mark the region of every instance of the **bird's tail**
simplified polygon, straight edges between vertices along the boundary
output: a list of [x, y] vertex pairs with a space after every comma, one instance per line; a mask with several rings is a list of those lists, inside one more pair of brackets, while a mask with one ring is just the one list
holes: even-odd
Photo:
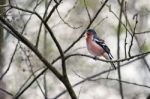
[[[114, 63], [112, 61], [111, 64], [114, 69], [116, 69], [116, 67]], [[110, 60], [112, 60], [113, 56], [110, 54], [108, 54]]]
[[114, 69], [116, 69], [116, 67], [114, 63], [112, 61], [111, 64]]
[[[112, 60], [113, 56], [111, 54], [107, 54], [107, 53], [103, 55], [106, 59], [111, 60]], [[114, 63], [112, 62], [110, 62], [110, 63], [114, 70], [115, 68], [116, 70], [116, 67]]]

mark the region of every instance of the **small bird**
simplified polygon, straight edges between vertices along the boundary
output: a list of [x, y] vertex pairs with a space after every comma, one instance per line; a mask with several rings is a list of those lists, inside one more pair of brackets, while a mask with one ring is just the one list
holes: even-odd
[[[90, 53], [95, 56], [95, 58], [98, 56], [102, 56], [106, 59], [108, 60], [112, 60], [113, 58], [112, 54], [110, 53], [110, 49], [108, 47], [105, 43], [104, 40], [100, 39], [97, 35], [94, 29], [87, 29], [86, 31], [85, 29], [86, 39], [87, 48], [89, 52]], [[112, 66], [115, 70], [116, 68], [116, 67], [112, 61], [111, 63]]]

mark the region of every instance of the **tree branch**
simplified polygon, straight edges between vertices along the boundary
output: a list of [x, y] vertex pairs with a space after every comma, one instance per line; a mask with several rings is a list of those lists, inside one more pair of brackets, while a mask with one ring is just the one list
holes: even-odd
[[[108, 1], [109, 0], [105, 0], [105, 1], [99, 9], [95, 15], [92, 19], [91, 21], [86, 28], [86, 29], [90, 28], [90, 27], [99, 14], [102, 10]], [[84, 33], [84, 30], [79, 37], [65, 50], [64, 53], [68, 52], [79, 40], [83, 37]]]
[[[32, 50], [38, 57], [45, 65], [46, 66], [55, 74], [60, 81], [62, 81], [62, 75], [52, 66], [53, 65], [49, 63], [41, 54], [33, 45], [33, 44], [29, 42], [31, 41], [29, 41], [19, 33], [6, 21], [0, 16], [0, 21], [8, 27], [11, 31], [9, 31], [12, 35], [18, 39]], [[21, 94], [17, 96], [18, 98]]]
[[[118, 25], [117, 38], [117, 59], [120, 59], [120, 33], [121, 25], [122, 15], [124, 3], [124, 0], [122, 0], [120, 6], [120, 10], [119, 21]], [[121, 73], [120, 66], [120, 62], [117, 62], [118, 70], [117, 68], [119, 81], [120, 92], [121, 98], [124, 99], [123, 90], [123, 88], [121, 80]]]

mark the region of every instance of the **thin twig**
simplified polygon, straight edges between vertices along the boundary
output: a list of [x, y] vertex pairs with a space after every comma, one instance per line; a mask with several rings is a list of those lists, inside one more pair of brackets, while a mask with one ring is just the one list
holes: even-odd
[[92, 21], [91, 16], [88, 9], [87, 5], [85, 0], [84, 0], [84, 4], [86, 9], [87, 14], [88, 14], [89, 21], [91, 22]]
[[[66, 20], [64, 19], [67, 18], [73, 9], [75, 9], [76, 6], [79, 0], [76, 0], [73, 7], [70, 9], [68, 11], [64, 16], [62, 19]], [[61, 20], [59, 21], [50, 28], [55, 28], [57, 26], [61, 23]]]
[[1, 75], [0, 80], [2, 80], [5, 75], [6, 75], [10, 68], [13, 60], [16, 53], [19, 42], [18, 42], [12, 55], [8, 66], [4, 73]]
[[[43, 19], [42, 21], [42, 19], [35, 11], [34, 14], [36, 14], [41, 20], [45, 26], [51, 36], [55, 43], [60, 53], [62, 61], [63, 75], [63, 76], [57, 71], [55, 67], [51, 66], [53, 65], [49, 63], [41, 54], [32, 43], [19, 33], [5, 20], [0, 16], [0, 21], [7, 26], [6, 30], [8, 28], [12, 31], [9, 31], [12, 35], [18, 39], [20, 39], [20, 41], [30, 48], [38, 57], [45, 65], [46, 66], [53, 72], [56, 76], [64, 85], [67, 89], [70, 95], [73, 99], [77, 99], [77, 98], [73, 89], [72, 88], [67, 75], [66, 69], [66, 65], [65, 61], [64, 54], [61, 47], [59, 43], [55, 37], [52, 31], [46, 22], [45, 23]], [[18, 98], [27, 90], [25, 89], [21, 91], [15, 98]], [[30, 14], [30, 12], [34, 13], [31, 11], [29, 11]], [[26, 10], [22, 9], [20, 10], [24, 10], [24, 11]], [[31, 86], [30, 84], [29, 86]], [[28, 88], [27, 86], [26, 88]]]
[[[117, 59], [120, 59], [120, 35], [121, 25], [122, 15], [124, 3], [124, 0], [122, 0], [120, 6], [120, 11], [119, 20], [117, 34]], [[117, 62], [118, 70], [117, 68], [118, 73], [119, 83], [120, 91], [121, 99], [124, 99], [123, 90], [123, 88], [121, 80], [121, 75], [120, 62]]]
[[[109, 0], [105, 0], [105, 1], [99, 9], [95, 15], [92, 19], [91, 21], [86, 28], [86, 29], [90, 28], [90, 27], [97, 17], [102, 10], [105, 6], [108, 1]], [[65, 50], [64, 53], [68, 52], [79, 40], [83, 37], [84, 33], [84, 30], [79, 37]]]
[[[41, 21], [39, 29], [37, 35], [38, 33], [37, 37], [35, 46], [37, 47], [35, 48], [38, 48], [40, 37], [41, 32], [42, 28], [42, 24], [43, 24]], [[48, 9], [52, 1], [53, 0], [50, 0], [47, 5], [45, 9], [44, 16], [43, 14], [43, 19], [45, 19], [47, 15]]]
[[[15, 93], [20, 93], [22, 91], [25, 86], [30, 80], [33, 76], [32, 73], [21, 86], [17, 92]], [[34, 74], [42, 69], [44, 69], [37, 75], [42, 74], [39, 76], [37, 76], [40, 77], [43, 73], [43, 71], [47, 71], [45, 69], [41, 68], [37, 69], [35, 72], [34, 70]], [[37, 80], [35, 80], [34, 81], [38, 80], [37, 79], [37, 78], [36, 76], [35, 78], [32, 78]], [[27, 84], [26, 88], [28, 86]], [[33, 85], [34, 82], [32, 83]], [[48, 71], [48, 68], [47, 69]]]
[[[43, 54], [46, 58], [47, 56], [47, 52], [46, 54], [47, 48], [47, 31], [45, 27], [44, 30], [44, 40], [43, 44], [44, 42], [43, 47], [43, 52], [44, 50]], [[46, 78], [47, 72], [45, 72], [43, 78], [43, 86], [45, 94], [45, 97], [43, 98], [48, 99], [48, 95], [47, 84], [47, 79]], [[43, 19], [46, 18], [47, 14], [47, 10], [52, 0], [48, 3], [48, 0], [46, 0], [45, 3], [45, 13], [43, 17]], [[42, 22], [41, 21], [41, 23], [42, 23]]]
[[13, 97], [14, 95], [6, 90], [1, 88], [0, 87], [0, 91], [1, 91]]
[[146, 30], [148, 31], [137, 32], [135, 33], [136, 35], [141, 34], [145, 34], [150, 33], [150, 30]]
[[47, 23], [51, 16], [60, 4], [62, 1], [63, 0], [60, 0], [60, 1], [56, 3], [56, 4], [52, 9], [48, 15], [45, 19], [44, 21]]
[[79, 26], [77, 27], [73, 26], [64, 20], [61, 16], [57, 8], [56, 9], [57, 13], [59, 17], [63, 22], [65, 24], [69, 27], [73, 29], [78, 29], [82, 27], [83, 26]]
[[[28, 40], [17, 31], [5, 20], [0, 16], [0, 19], [1, 23], [5, 24], [11, 31], [8, 32], [10, 33], [15, 37], [18, 39], [23, 43], [29, 47], [38, 57], [45, 65], [46, 66], [55, 74], [60, 81], [62, 81], [62, 75], [56, 70], [57, 69], [53, 67], [52, 64], [49, 63], [41, 54], [34, 46], [32, 43], [31, 44], [29, 40]], [[17, 98], [21, 96], [19, 95], [22, 95], [26, 89], [24, 89], [17, 97]]]
[[98, 26], [103, 22], [105, 22], [103, 21], [109, 17], [106, 17], [104, 18], [98, 22], [94, 27], [93, 25], [93, 29], [97, 28], [97, 26]]
[[40, 36], [42, 28], [42, 23], [41, 21], [39, 29], [37, 35], [38, 33], [35, 46], [37, 49], [39, 45]]
[[[36, 75], [34, 73], [32, 66], [33, 68], [33, 66], [30, 60], [30, 57], [21, 45], [20, 44], [20, 48], [23, 52], [26, 57], [27, 61], [28, 64], [29, 62], [30, 69], [33, 76], [35, 79]], [[38, 80], [36, 80], [36, 82], [40, 90], [44, 97], [45, 97], [45, 95], [43, 91], [41, 86], [40, 85]], [[18, 93], [17, 92], [17, 94], [18, 94]]]
[[43, 84], [45, 92], [45, 97], [43, 98], [48, 99], [48, 95], [47, 84], [46, 74], [47, 74], [45, 71], [44, 75], [44, 79], [43, 77], [44, 83]]
[[[92, 79], [104, 74], [115, 70], [113, 69], [110, 69], [103, 71], [96, 74], [90, 76], [78, 82], [71, 86], [74, 87], [75, 87], [85, 82], [85, 81], [89, 81], [87, 80]], [[138, 58], [128, 62], [121, 65], [120, 64], [121, 67], [129, 64], [142, 58], [144, 57], [138, 57]], [[68, 91], [65, 90], [61, 92], [53, 98], [51, 99], [57, 99]], [[142, 87], [144, 87], [143, 85]], [[117, 68], [118, 68], [118, 67], [117, 66]], [[147, 86], [147, 88], [148, 88], [148, 87]]]
[[[119, 83], [120, 80], [119, 79], [111, 78], [107, 78], [109, 77], [105, 78], [99, 77], [98, 78], [94, 77], [95, 78], [91, 77], [92, 78], [88, 77], [84, 77], [76, 73], [75, 73], [78, 77], [84, 80], [88, 78], [88, 81], [94, 81], [101, 80], [105, 80], [118, 81]], [[144, 87], [150, 89], [150, 86], [136, 83], [135, 82], [131, 82], [122, 80], [121, 81], [122, 83], [129, 84], [141, 87]]]
[[[25, 87], [23, 86], [25, 86], [33, 75], [30, 75], [29, 77], [24, 83], [17, 93], [22, 93], [28, 89], [36, 80], [46, 72], [49, 68], [47, 67], [43, 69], [31, 82]], [[61, 57], [60, 56], [58, 57], [51, 62], [52, 65], [60, 59]], [[36, 71], [34, 72], [36, 72], [40, 70], [42, 69], [40, 69]], [[24, 87], [24, 90], [23, 88]]]
[[[114, 60], [108, 60], [102, 59], [97, 57], [96, 60], [102, 61], [105, 62], [115, 62], [113, 63], [117, 62], [121, 62], [128, 61], [132, 59], [141, 57], [146, 56], [149, 54], [150, 54], [150, 51], [143, 53], [131, 56], [132, 57], [120, 59]], [[73, 54], [70, 54], [65, 57], [66, 58], [74, 57], [77, 56], [81, 56], [93, 59], [94, 57], [89, 55], [77, 53]]]
[[131, 43], [129, 47], [128, 53], [129, 55], [130, 58], [131, 56], [131, 52], [130, 54], [133, 43], [133, 41], [135, 34], [136, 27], [138, 22], [138, 14], [135, 14], [133, 17], [134, 20], [135, 18], [135, 24], [132, 36], [131, 37]]
[[[111, 12], [119, 21], [119, 18], [116, 14], [111, 8], [111, 5], [107, 5], [109, 4], [105, 5], [108, 7], [110, 13]], [[125, 24], [121, 21], [121, 23], [127, 31], [131, 34], [130, 30], [127, 28]], [[128, 20], [128, 19], [127, 18], [127, 20]]]
[[[10, 68], [13, 60], [16, 53], [19, 42], [19, 39], [15, 47], [15, 49], [13, 53], [8, 66], [6, 70], [2, 75], [0, 78], [1, 81], [5, 75], [6, 75]], [[26, 27], [30, 20], [32, 16], [31, 14], [24, 26], [22, 30], [21, 34], [23, 34]]]
[[[149, 89], [150, 87], [150, 86], [136, 83], [134, 82], [132, 82], [121, 80], [122, 83], [129, 84], [141, 87], [144, 87]], [[101, 78], [91, 79], [91, 81], [95, 81], [103, 79], [104, 80], [105, 80], [118, 81], [119, 83], [119, 80], [114, 78], [105, 78], [99, 77]]]
[[[127, 43], [127, 38], [128, 34], [127, 36], [128, 33], [127, 28], [126, 28], [126, 32], [125, 36], [124, 45], [125, 57], [126, 59], [127, 57], [127, 47], [126, 49]], [[127, 14], [127, 10], [126, 12], [127, 6], [127, 2], [125, 0], [125, 12], [123, 13]], [[128, 26], [127, 22], [127, 18], [125, 17], [126, 22], [125, 25], [127, 27]], [[126, 14], [126, 16], [127, 16], [127, 15]]]

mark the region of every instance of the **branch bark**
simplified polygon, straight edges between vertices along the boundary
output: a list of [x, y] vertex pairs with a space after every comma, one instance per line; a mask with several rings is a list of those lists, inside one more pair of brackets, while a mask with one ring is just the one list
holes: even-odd
[[[117, 38], [117, 59], [120, 59], [120, 35], [121, 23], [122, 15], [124, 3], [124, 0], [122, 0], [120, 5], [119, 0], [118, 2], [120, 6], [120, 10], [119, 21], [118, 25]], [[123, 88], [121, 80], [121, 75], [120, 62], [117, 62], [118, 70], [117, 68], [119, 81], [120, 92], [121, 98], [124, 99], [123, 90]]]

